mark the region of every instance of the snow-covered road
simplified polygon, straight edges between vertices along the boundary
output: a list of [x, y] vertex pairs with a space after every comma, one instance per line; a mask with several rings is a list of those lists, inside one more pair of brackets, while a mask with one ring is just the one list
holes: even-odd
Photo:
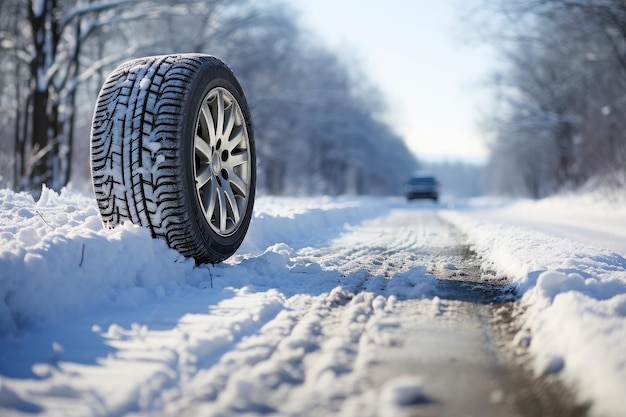
[[[592, 414], [621, 416], [626, 409], [621, 393], [626, 387], [626, 265], [621, 251], [574, 241], [502, 220], [519, 206], [523, 213], [540, 203], [456, 205], [456, 209], [426, 203], [408, 204], [398, 199], [351, 198], [329, 199], [259, 199], [248, 237], [238, 254], [222, 265], [197, 267], [131, 224], [112, 230], [102, 230], [91, 197], [67, 190], [59, 195], [45, 190], [40, 201], [2, 189], [0, 199], [0, 414], [65, 416], [328, 415], [354, 416], [449, 415], [536, 415], [532, 403], [568, 412], [581, 412], [590, 402]], [[541, 404], [541, 393], [528, 391], [530, 374], [510, 359], [520, 357], [541, 382], [552, 377], [576, 395]]]

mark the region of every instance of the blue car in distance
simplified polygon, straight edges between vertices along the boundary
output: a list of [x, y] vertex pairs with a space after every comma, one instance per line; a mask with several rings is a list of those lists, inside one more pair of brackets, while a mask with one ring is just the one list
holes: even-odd
[[415, 174], [405, 184], [405, 193], [407, 200], [420, 199], [431, 199], [435, 202], [437, 202], [439, 197], [439, 184], [434, 176], [426, 174]]

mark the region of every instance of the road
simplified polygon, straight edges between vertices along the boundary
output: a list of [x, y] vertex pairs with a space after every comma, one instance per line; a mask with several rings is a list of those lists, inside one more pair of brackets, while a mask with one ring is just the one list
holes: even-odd
[[[385, 216], [364, 222], [325, 246], [301, 249], [296, 256], [300, 263], [318, 264], [325, 269], [337, 269], [342, 275], [341, 286], [312, 298], [296, 293], [285, 302], [290, 314], [278, 314], [244, 342], [234, 345], [210, 370], [208, 379], [193, 376], [214, 387], [209, 396], [194, 381], [190, 385], [203, 394], [192, 400], [185, 392], [185, 386], [180, 387], [180, 400], [170, 404], [169, 415], [216, 415], [228, 413], [283, 415], [424, 416], [495, 416], [585, 415], [585, 408], [572, 406], [567, 391], [556, 382], [536, 379], [524, 368], [511, 344], [516, 324], [510, 320], [516, 298], [504, 285], [483, 284], [472, 254], [462, 243], [462, 236], [438, 217], [436, 210], [417, 205], [412, 209], [397, 209]], [[253, 346], [262, 346], [278, 328], [282, 332], [281, 341], [268, 353], [252, 362], [246, 352]], [[230, 395], [227, 407], [218, 411], [211, 400]]]
[[[536, 378], [526, 368], [525, 350], [511, 344], [518, 325], [514, 319], [519, 307], [506, 282], [484, 284], [474, 255], [463, 243], [463, 236], [439, 217], [436, 206], [427, 204], [401, 205], [357, 225], [349, 226], [332, 240], [309, 247], [291, 248], [281, 244], [261, 255], [209, 268], [210, 286], [201, 283], [194, 291], [157, 299], [125, 311], [89, 313], [2, 342], [3, 355], [0, 403], [7, 415], [120, 416], [261, 416], [585, 416], [586, 407], [572, 405], [571, 394], [550, 376]], [[47, 358], [33, 346], [53, 346]]]
[[[347, 275], [365, 268], [370, 276], [385, 276], [387, 285], [393, 285], [394, 280], [404, 281], [413, 272], [431, 274], [438, 279], [427, 298], [400, 297], [394, 308], [393, 325], [380, 327], [378, 337], [394, 341], [392, 349], [384, 346], [370, 356], [377, 358], [366, 371], [373, 389], [384, 389], [385, 383], [405, 374], [418, 376], [422, 380], [421, 393], [410, 407], [394, 411], [401, 414], [425, 416], [492, 416], [585, 415], [585, 407], [571, 406], [569, 393], [556, 382], [534, 379], [519, 360], [511, 341], [519, 325], [510, 318], [516, 307], [514, 294], [509, 291], [504, 281], [499, 285], [483, 284], [477, 261], [457, 231], [440, 219], [435, 210], [418, 205], [413, 209], [397, 209], [388, 216], [366, 222], [326, 247], [309, 252], [312, 259], [328, 267], [336, 267]], [[386, 295], [382, 284], [378, 293]]]

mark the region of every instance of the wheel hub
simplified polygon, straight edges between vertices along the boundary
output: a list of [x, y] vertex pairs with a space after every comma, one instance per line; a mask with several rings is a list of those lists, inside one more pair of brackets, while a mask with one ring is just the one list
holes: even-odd
[[221, 161], [219, 155], [216, 153], [214, 153], [211, 158], [211, 168], [214, 175], [217, 176], [220, 174], [221, 170]]

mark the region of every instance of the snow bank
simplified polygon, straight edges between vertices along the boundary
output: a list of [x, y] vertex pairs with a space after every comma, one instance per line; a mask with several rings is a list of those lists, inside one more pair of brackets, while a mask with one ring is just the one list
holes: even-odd
[[626, 390], [626, 260], [623, 252], [617, 253], [602, 246], [604, 240], [593, 233], [600, 229], [613, 238], [612, 242], [626, 243], [626, 209], [589, 196], [564, 196], [537, 202], [524, 201], [494, 209], [484, 207], [461, 211], [449, 211], [441, 214], [450, 222], [458, 227], [467, 235], [469, 243], [483, 261], [482, 269], [493, 272], [484, 275], [484, 279], [505, 277], [512, 281], [522, 298], [526, 311], [522, 330], [513, 342], [529, 348], [534, 357], [535, 374], [561, 373], [566, 380], [578, 389], [582, 401], [593, 401], [592, 412], [597, 415], [624, 416], [626, 405], [623, 394]]
[[75, 314], [103, 305], [130, 306], [139, 304], [150, 294], [161, 296], [176, 290], [181, 284], [195, 283], [205, 278], [201, 270], [195, 269], [193, 261], [187, 260], [168, 248], [164, 241], [151, 239], [148, 230], [128, 224], [111, 231], [102, 227], [93, 198], [65, 190], [59, 194], [44, 188], [40, 199], [36, 203], [28, 194], [17, 194], [7, 190], [0, 191], [0, 335], [6, 335], [22, 328], [56, 321], [69, 314]]
[[[101, 307], [120, 308], [133, 308], [155, 297], [162, 297], [211, 281], [206, 267], [196, 267], [193, 260], [183, 258], [176, 251], [169, 249], [164, 241], [152, 239], [148, 230], [128, 223], [113, 230], [103, 228], [93, 198], [65, 188], [59, 195], [45, 187], [39, 200], [35, 202], [30, 195], [0, 189], [0, 336], [14, 333], [20, 329], [52, 323], [71, 315]], [[281, 199], [261, 198], [257, 202], [249, 233], [242, 247], [231, 262], [240, 263], [252, 253], [265, 255], [242, 265], [240, 276], [287, 268], [281, 251], [312, 245], [340, 232], [337, 225], [359, 222], [364, 218], [385, 214], [386, 206], [381, 200], [355, 199]], [[290, 247], [275, 247], [282, 242], [289, 242]]]

